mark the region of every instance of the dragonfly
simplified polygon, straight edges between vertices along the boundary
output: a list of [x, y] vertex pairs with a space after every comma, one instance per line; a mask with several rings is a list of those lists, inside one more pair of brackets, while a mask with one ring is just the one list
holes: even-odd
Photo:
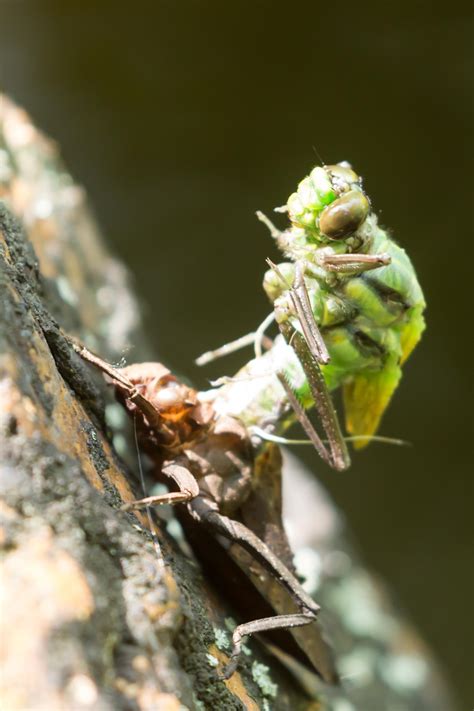
[[[222, 405], [268, 438], [292, 423], [284, 404], [290, 406], [321, 458], [335, 470], [345, 470], [350, 464], [347, 440], [358, 450], [374, 440], [400, 442], [376, 435], [382, 417], [400, 381], [403, 365], [419, 341], [425, 327], [425, 300], [413, 266], [407, 254], [379, 224], [361, 178], [347, 161], [332, 165], [317, 166], [299, 184], [285, 206], [275, 209], [288, 215], [290, 226], [281, 231], [261, 212], [257, 213], [287, 260], [277, 265], [268, 260], [269, 269], [264, 276], [263, 287], [274, 309], [257, 331], [200, 357], [197, 362], [203, 364], [250, 342], [256, 345], [256, 358], [245, 365], [235, 378], [228, 379], [220, 394]], [[348, 437], [344, 437], [331, 393], [338, 388], [342, 389]], [[281, 333], [266, 354], [261, 354], [265, 330], [274, 319]], [[312, 406], [316, 409], [322, 436], [307, 415]], [[242, 382], [250, 381], [247, 398], [242, 396]]]

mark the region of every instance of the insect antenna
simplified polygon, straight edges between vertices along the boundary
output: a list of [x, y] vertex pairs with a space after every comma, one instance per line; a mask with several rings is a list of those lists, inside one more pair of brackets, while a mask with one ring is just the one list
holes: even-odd
[[317, 149], [313, 143], [312, 147], [313, 151], [318, 159], [320, 163], [323, 168], [327, 165], [323, 160]]
[[229, 342], [218, 348], [201, 354], [194, 362], [200, 367], [229, 354], [233, 353], [247, 346], [254, 344], [255, 338], [255, 332], [251, 332], [230, 342]]

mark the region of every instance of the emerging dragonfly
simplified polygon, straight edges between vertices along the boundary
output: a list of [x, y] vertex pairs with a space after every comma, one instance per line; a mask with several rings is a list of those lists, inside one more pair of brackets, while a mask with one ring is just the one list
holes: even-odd
[[[417, 343], [423, 330], [424, 299], [408, 256], [378, 226], [358, 176], [346, 163], [314, 169], [289, 199], [287, 208], [292, 225], [282, 233], [260, 214], [290, 262], [270, 266], [263, 284], [274, 306], [271, 318], [276, 318], [282, 334], [269, 344], [263, 333], [270, 318], [252, 336], [258, 354], [236, 375], [217, 388], [199, 393], [182, 384], [161, 364], [138, 364], [116, 369], [75, 343], [76, 352], [107, 375], [129, 414], [134, 418], [138, 440], [155, 465], [156, 477], [171, 484], [172, 492], [127, 504], [126, 509], [166, 503], [185, 504], [187, 515], [182, 520], [185, 527], [194, 522], [216, 534], [230, 559], [238, 566], [276, 616], [247, 609], [247, 621], [234, 629], [232, 657], [222, 676], [228, 677], [236, 670], [244, 636], [260, 632], [291, 630], [289, 652], [316, 670], [326, 682], [338, 681], [332, 657], [316, 622], [319, 607], [303, 590], [296, 576], [281, 517], [281, 460], [279, 448], [264, 441], [278, 435], [296, 415], [322, 458], [337, 470], [350, 465], [347, 451], [329, 390], [343, 386], [348, 429], [360, 447], [371, 439], [401, 375], [401, 365]], [[317, 433], [305, 411], [315, 403], [328, 444]], [[247, 336], [201, 358], [201, 362], [222, 354], [249, 340]], [[191, 531], [190, 545], [199, 545], [199, 532]], [[262, 343], [268, 346], [266, 353], [260, 353]], [[207, 542], [200, 552], [205, 558]]]
[[[333, 468], [343, 471], [351, 461], [329, 391], [342, 386], [347, 429], [356, 448], [365, 447], [372, 440], [401, 376], [401, 367], [417, 344], [425, 327], [423, 315], [425, 301], [413, 267], [407, 255], [379, 225], [359, 176], [346, 161], [338, 164], [314, 168], [279, 212], [288, 212], [291, 226], [281, 232], [261, 213], [257, 213], [289, 261], [276, 265], [268, 261], [270, 268], [265, 275], [264, 288], [275, 309], [257, 332], [234, 343], [239, 346], [253, 339], [258, 357], [245, 366], [235, 379], [231, 379], [220, 394], [228, 412], [230, 401], [235, 401], [234, 414], [241, 415], [242, 383], [245, 379], [264, 378], [259, 385], [250, 386], [247, 401], [252, 397], [253, 405], [245, 424], [259, 426], [265, 418], [267, 431], [285, 428], [290, 418], [282, 416], [285, 401], [290, 404], [320, 456]], [[262, 333], [274, 317], [285, 340], [279, 338], [267, 354], [261, 355]], [[322, 439], [308, 418], [305, 410], [315, 405], [327, 442]], [[201, 364], [233, 349], [233, 343], [205, 355], [197, 361]]]

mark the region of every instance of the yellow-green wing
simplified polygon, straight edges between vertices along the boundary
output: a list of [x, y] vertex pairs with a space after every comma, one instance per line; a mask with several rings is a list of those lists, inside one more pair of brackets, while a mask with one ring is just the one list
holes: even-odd
[[401, 365], [405, 362], [419, 341], [426, 326], [423, 315], [423, 311], [425, 307], [424, 303], [421, 303], [413, 308], [411, 314], [401, 333], [400, 341], [402, 354], [401, 359]]
[[382, 370], [357, 374], [350, 382], [344, 385], [343, 392], [346, 420], [346, 428], [349, 434], [360, 436], [367, 435], [367, 439], [361, 439], [354, 443], [355, 449], [361, 449], [369, 444], [371, 436], [377, 431], [380, 421], [401, 378], [401, 368], [395, 361], [387, 361]]

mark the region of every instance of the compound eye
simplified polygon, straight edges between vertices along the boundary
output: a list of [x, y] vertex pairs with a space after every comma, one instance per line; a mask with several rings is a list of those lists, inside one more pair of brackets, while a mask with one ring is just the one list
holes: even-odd
[[330, 239], [338, 240], [347, 237], [355, 232], [364, 221], [369, 213], [370, 206], [367, 197], [361, 192], [357, 190], [351, 190], [343, 195], [326, 207], [320, 215], [319, 226], [321, 233]]
[[329, 172], [331, 181], [336, 192], [341, 193], [349, 191], [352, 184], [360, 182], [360, 178], [357, 174], [347, 162], [326, 166], [326, 170]]

